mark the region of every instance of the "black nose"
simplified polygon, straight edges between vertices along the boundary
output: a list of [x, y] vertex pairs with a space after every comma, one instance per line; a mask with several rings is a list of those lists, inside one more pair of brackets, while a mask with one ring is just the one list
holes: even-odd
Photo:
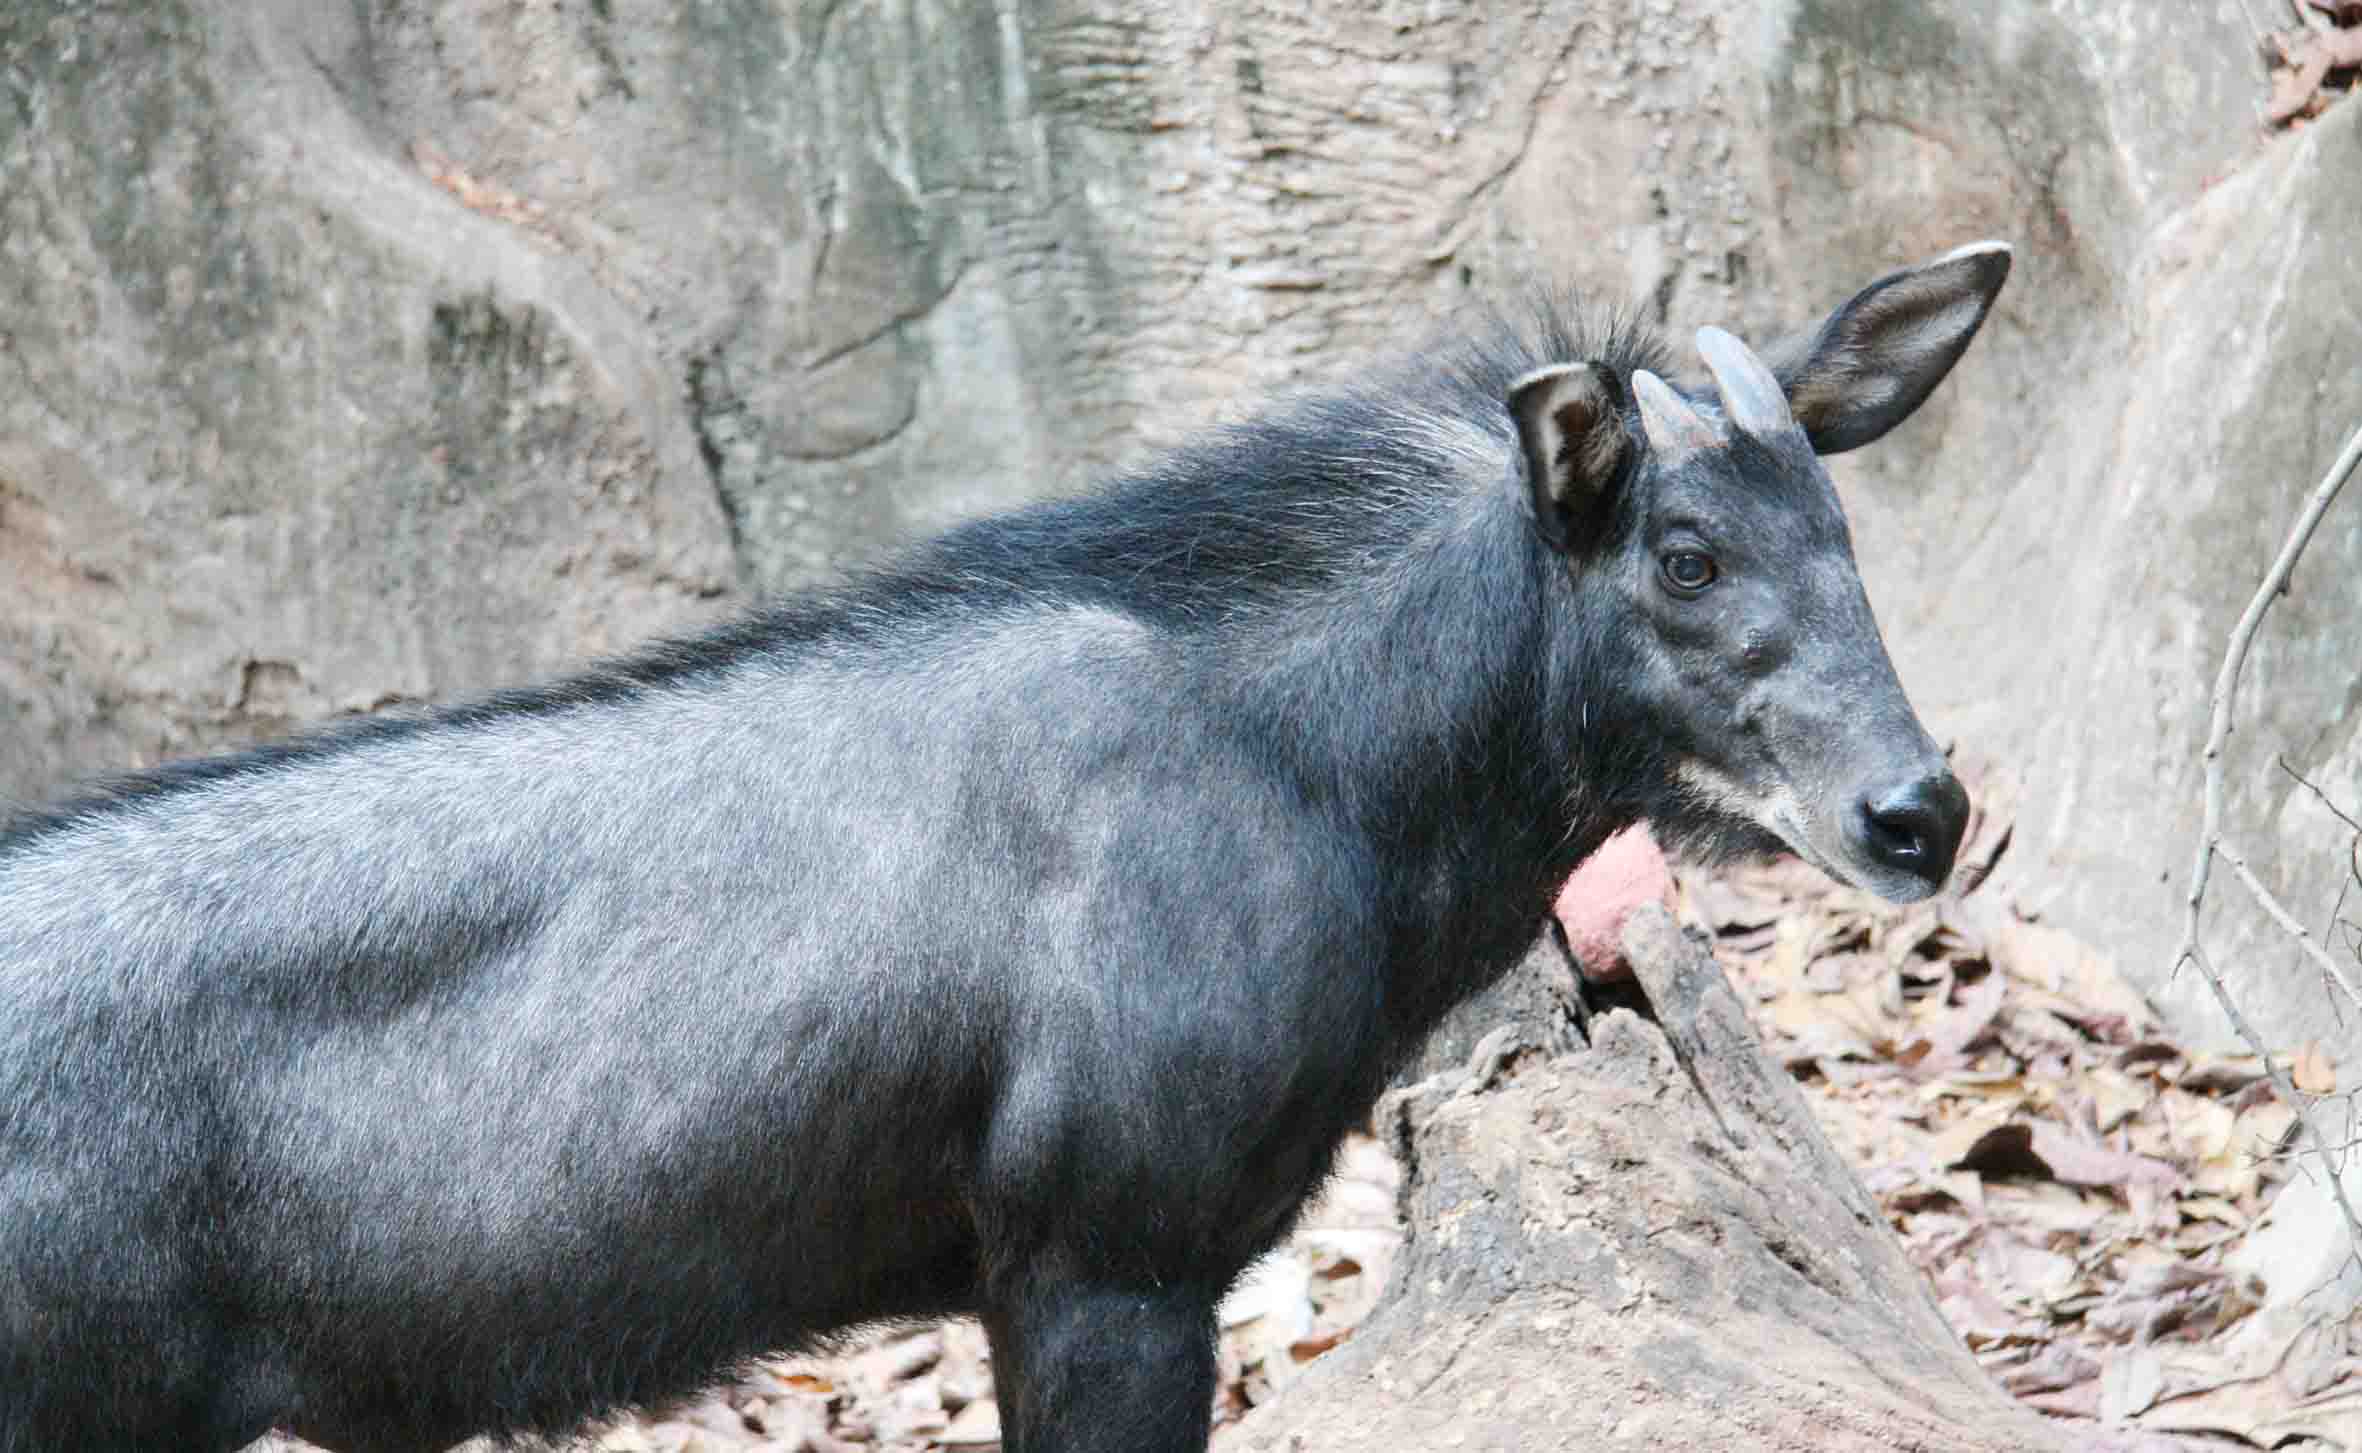
[[1949, 876], [1969, 812], [1968, 794], [1955, 777], [1946, 771], [1860, 803], [1861, 831], [1869, 855], [1882, 866], [1914, 876], [1938, 888]]

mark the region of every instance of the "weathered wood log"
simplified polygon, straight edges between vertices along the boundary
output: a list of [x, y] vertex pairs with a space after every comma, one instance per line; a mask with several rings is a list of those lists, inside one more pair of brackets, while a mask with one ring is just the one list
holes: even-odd
[[1552, 1053], [1556, 1022], [1505, 1024], [1482, 1039], [1467, 1066], [1398, 1091], [1384, 1108], [1403, 1161], [1409, 1238], [1387, 1299], [1355, 1335], [1286, 1394], [1217, 1440], [1224, 1453], [1319, 1453], [1324, 1450], [1683, 1448], [1772, 1450], [1939, 1449], [1954, 1453], [2067, 1447], [2065, 1435], [1993, 1386], [1951, 1330], [1867, 1192], [1835, 1152], [1785, 1071], [1766, 1057], [1740, 1003], [1710, 955], [1652, 906], [1626, 926], [1625, 945], [1656, 1022], [1618, 1008], [1592, 1019], [1587, 1047]]

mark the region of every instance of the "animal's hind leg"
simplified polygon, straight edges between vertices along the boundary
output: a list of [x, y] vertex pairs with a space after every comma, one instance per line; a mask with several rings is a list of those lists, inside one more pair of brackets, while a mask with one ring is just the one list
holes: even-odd
[[1207, 1289], [1060, 1281], [1034, 1284], [995, 1304], [984, 1317], [993, 1352], [1004, 1453], [1203, 1453], [1209, 1436], [1215, 1376], [1215, 1296]]

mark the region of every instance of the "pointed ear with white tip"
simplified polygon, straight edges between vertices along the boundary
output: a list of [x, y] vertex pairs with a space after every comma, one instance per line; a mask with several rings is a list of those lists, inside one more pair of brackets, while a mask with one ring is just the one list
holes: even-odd
[[1976, 334], [2008, 276], [2013, 255], [2007, 243], [1989, 241], [1967, 245], [1927, 263], [1898, 271], [1874, 281], [1817, 325], [1787, 339], [1763, 355], [1787, 394], [1792, 414], [1819, 454], [1835, 454], [1875, 441], [1916, 410], [1953, 367]]
[[1506, 403], [1519, 435], [1532, 514], [1538, 533], [1558, 552], [1572, 551], [1588, 535], [1623, 464], [1628, 445], [1622, 422], [1623, 391], [1613, 372], [1601, 363], [1589, 362], [1548, 367], [1523, 376], [1511, 387]]

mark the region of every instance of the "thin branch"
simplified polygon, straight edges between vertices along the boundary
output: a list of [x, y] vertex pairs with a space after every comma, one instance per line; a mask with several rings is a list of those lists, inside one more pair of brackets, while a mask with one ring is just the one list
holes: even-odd
[[2275, 762], [2285, 774], [2308, 790], [2325, 809], [2358, 834], [2362, 834], [2362, 823], [2343, 810], [2316, 784], [2288, 764], [2284, 755], [2276, 755]]
[[[2349, 1132], [2355, 1127], [2355, 1111], [2357, 1099], [2362, 1092], [2348, 1091], [2341, 1094], [2335, 1093], [2311, 1096], [2313, 1103], [2317, 1106], [2342, 1101]], [[2260, 1158], [2287, 1161], [2301, 1170], [2305, 1169], [2297, 1159], [2306, 1152], [2292, 1143], [2283, 1148], [2275, 1149]], [[2362, 1132], [2327, 1147], [2341, 1154], [2362, 1148]]]
[[[2295, 1149], [2257, 1153], [2254, 1158], [2258, 1162], [2287, 1162], [2294, 1163], [2308, 1151]], [[2342, 1153], [2362, 1147], [2362, 1137], [2355, 1137], [2331, 1145], [2328, 1149]]]
[[2226, 841], [2217, 841], [2216, 852], [2227, 861], [2258, 903], [2274, 920], [2357, 1007], [2362, 1007], [2362, 990], [2265, 886], [2238, 852]]
[[[2330, 1189], [2349, 1229], [2348, 1257], [2362, 1266], [2362, 1222], [2347, 1198], [2342, 1174], [2307, 1100], [2301, 1097], [2260, 1036], [2238, 1008], [2200, 947], [2201, 912], [2214, 855], [2220, 847], [2225, 793], [2225, 749], [2231, 731], [2238, 683], [2249, 650], [2269, 606], [2285, 589], [2304, 548], [2362, 456], [2362, 427], [2357, 428], [2310, 496], [2271, 567], [2236, 624], [2210, 699], [2210, 724], [2204, 748], [2205, 790], [2202, 823], [2189, 885], [2183, 934], [2171, 968], [2176, 972], [2184, 961], [2196, 966], [2239, 1037], [2259, 1056], [2277, 1098], [2294, 1114], [2328, 1174]], [[2263, 890], [2236, 857], [2233, 864], [2254, 891]]]
[[2298, 1092], [2286, 1070], [2275, 1060], [2229, 995], [2219, 974], [2194, 945], [2188, 954], [2242, 1040], [2258, 1055], [2276, 1098], [2292, 1112], [2327, 1175], [2328, 1187], [2349, 1229], [2348, 1259], [2362, 1268], [2362, 1223], [2347, 1195], [2338, 1156], [2333, 1155], [2332, 1143], [2314, 1118], [2311, 1098]]
[[[2350, 882], [2341, 882], [2338, 894], [2322, 936], [2324, 943], [2335, 939], [2340, 929], [2344, 930], [2343, 945], [2349, 957], [2362, 957], [2362, 939], [2358, 939], [2358, 930], [2362, 930], [2362, 926], [2342, 916], [2344, 903], [2352, 886]], [[2340, 1025], [2344, 1022], [2341, 1014]]]
[[2174, 959], [2175, 966], [2195, 958], [2200, 928], [2200, 913], [2223, 816], [2224, 792], [2224, 752], [2231, 729], [2237, 686], [2251, 643], [2271, 602], [2283, 591], [2306, 544], [2362, 456], [2362, 428], [2357, 428], [2324, 478], [2317, 485], [2272, 566], [2235, 627], [2210, 699], [2210, 725], [2202, 756], [2205, 763], [2205, 794], [2200, 836], [2187, 895], [2184, 931]]
[[2321, 936], [2324, 942], [2331, 940], [2340, 926], [2347, 930], [2346, 947], [2350, 955], [2362, 958], [2362, 941], [2356, 938], [2357, 925], [2342, 918], [2343, 907], [2350, 889], [2362, 886], [2362, 823], [2338, 806], [2322, 788], [2289, 765], [2284, 755], [2277, 755], [2275, 760], [2281, 771], [2307, 790], [2324, 808], [2350, 829], [2348, 874], [2341, 884]]

